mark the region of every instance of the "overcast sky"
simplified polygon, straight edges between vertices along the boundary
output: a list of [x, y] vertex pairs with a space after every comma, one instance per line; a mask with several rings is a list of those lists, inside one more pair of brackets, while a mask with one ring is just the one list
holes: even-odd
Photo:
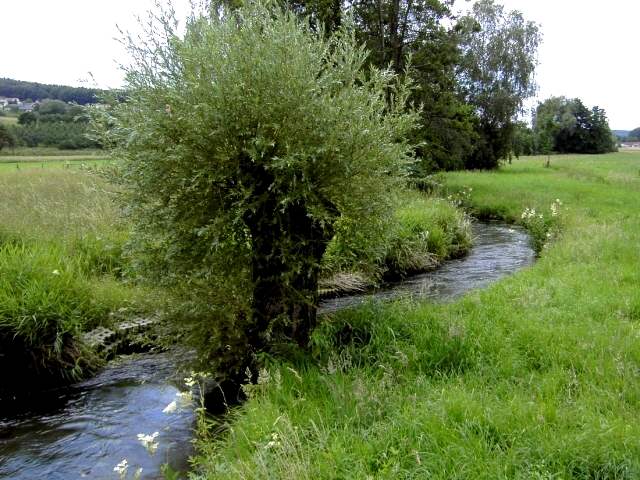
[[[640, 0], [609, 0], [605, 2], [590, 0], [500, 0], [507, 8], [520, 10], [526, 18], [540, 24], [544, 38], [539, 53], [539, 66], [537, 72], [540, 100], [555, 95], [581, 98], [588, 106], [598, 105], [606, 110], [613, 129], [630, 129], [640, 126], [640, 97], [636, 94], [640, 80], [640, 60], [635, 52], [640, 41]], [[117, 25], [129, 30], [135, 29], [135, 15], [142, 15], [153, 4], [152, 0], [0, 0], [0, 76], [23, 80], [79, 86], [93, 77], [100, 87], [119, 87], [123, 78], [116, 65], [125, 59], [123, 49], [115, 40], [118, 35]], [[188, 4], [188, 0], [174, 0], [178, 7]], [[466, 1], [458, 0], [458, 7], [465, 7]]]

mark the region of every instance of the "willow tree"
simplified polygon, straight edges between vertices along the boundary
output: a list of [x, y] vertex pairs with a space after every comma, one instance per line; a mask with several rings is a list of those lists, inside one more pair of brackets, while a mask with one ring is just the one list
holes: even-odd
[[[211, 357], [220, 371], [241, 374], [259, 352], [274, 352], [283, 344], [306, 346], [316, 322], [319, 263], [340, 217], [351, 217], [363, 222], [388, 214], [394, 190], [410, 159], [411, 146], [404, 140], [417, 121], [416, 113], [404, 111], [409, 87], [390, 72], [376, 69], [365, 71], [366, 53], [357, 43], [348, 22], [330, 36], [274, 6], [254, 3], [229, 12], [219, 7], [191, 15], [181, 35], [172, 14], [159, 14], [148, 38], [128, 42], [134, 62], [127, 70], [126, 98], [107, 109], [95, 109], [95, 123], [108, 128], [102, 142], [112, 145], [118, 158], [122, 159], [121, 176], [134, 229], [134, 245], [152, 260], [139, 263], [157, 267], [161, 276], [177, 281], [215, 279], [235, 294], [234, 300], [220, 306], [206, 323], [215, 347]], [[249, 307], [232, 311], [239, 293]]]
[[477, 130], [479, 137], [474, 150], [464, 163], [467, 168], [496, 168], [501, 160], [511, 157], [517, 115], [521, 112], [524, 101], [535, 93], [536, 87], [534, 75], [537, 64], [537, 51], [542, 37], [537, 24], [526, 20], [520, 12], [507, 10], [493, 0], [478, 0], [467, 17], [460, 19], [462, 59], [459, 75], [461, 89], [466, 101], [474, 108], [479, 118]]

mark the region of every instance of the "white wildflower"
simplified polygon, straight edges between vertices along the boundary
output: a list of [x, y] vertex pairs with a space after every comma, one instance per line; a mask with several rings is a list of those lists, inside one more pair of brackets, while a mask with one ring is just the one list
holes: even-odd
[[124, 479], [126, 476], [127, 471], [128, 467], [128, 463], [127, 459], [123, 459], [121, 462], [116, 465], [113, 469], [114, 472], [118, 473], [120, 479]]
[[191, 376], [185, 377], [184, 380], [185, 384], [190, 388], [193, 388], [196, 383], [196, 381], [193, 375]]
[[57, 276], [60, 275], [60, 271], [56, 269], [52, 271], [52, 274]]
[[177, 402], [174, 400], [168, 404], [162, 411], [164, 413], [169, 414], [175, 412], [177, 408]]
[[193, 397], [192, 392], [188, 391], [180, 391], [176, 393], [176, 396], [181, 405], [189, 405], [193, 401]]
[[137, 437], [140, 442], [148, 451], [151, 454], [155, 453], [159, 445], [156, 439], [159, 435], [157, 431], [149, 435], [147, 434], [138, 434]]

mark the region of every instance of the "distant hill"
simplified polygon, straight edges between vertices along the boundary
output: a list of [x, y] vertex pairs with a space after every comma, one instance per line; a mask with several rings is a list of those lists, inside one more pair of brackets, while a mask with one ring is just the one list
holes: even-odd
[[612, 133], [618, 137], [622, 139], [627, 138], [630, 132], [629, 130], [612, 130]]
[[0, 97], [18, 98], [22, 100], [30, 99], [34, 101], [46, 99], [55, 99], [84, 105], [98, 102], [96, 97], [102, 90], [80, 87], [74, 87], [59, 85], [54, 85], [23, 81], [6, 78], [0, 78]]

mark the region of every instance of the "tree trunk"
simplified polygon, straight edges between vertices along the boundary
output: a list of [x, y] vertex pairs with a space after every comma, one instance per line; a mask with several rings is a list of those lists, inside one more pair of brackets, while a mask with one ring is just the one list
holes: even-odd
[[278, 201], [279, 197], [272, 189], [274, 177], [268, 170], [248, 160], [242, 163], [241, 170], [250, 175], [254, 187], [253, 194], [257, 201], [256, 208], [245, 213], [244, 220], [250, 232], [252, 244], [252, 319], [248, 337], [254, 352], [268, 351], [270, 342], [279, 343], [293, 341], [303, 348], [307, 346], [310, 335], [316, 325], [319, 265], [331, 235], [309, 216], [305, 205], [301, 203], [288, 204], [284, 209]]

